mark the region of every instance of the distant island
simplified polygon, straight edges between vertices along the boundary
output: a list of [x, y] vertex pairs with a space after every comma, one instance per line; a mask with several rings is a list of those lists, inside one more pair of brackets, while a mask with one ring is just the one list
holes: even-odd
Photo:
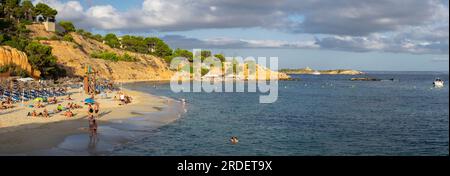
[[345, 69], [327, 70], [315, 70], [308, 67], [304, 68], [296, 69], [281, 69], [280, 72], [287, 74], [303, 74], [322, 75], [359, 75], [364, 74], [366, 73], [357, 70]]

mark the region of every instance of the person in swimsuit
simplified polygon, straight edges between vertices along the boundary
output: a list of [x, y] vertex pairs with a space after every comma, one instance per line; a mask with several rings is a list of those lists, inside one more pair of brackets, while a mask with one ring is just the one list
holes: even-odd
[[97, 133], [97, 128], [98, 126], [96, 121], [93, 115], [90, 115], [89, 118], [89, 125], [90, 135], [91, 137], [96, 135]]
[[93, 115], [94, 111], [94, 110], [91, 104], [89, 104], [88, 109], [88, 115]]
[[94, 106], [94, 111], [96, 118], [99, 118], [99, 103], [95, 103]]
[[239, 141], [237, 136], [232, 136], [230, 140], [233, 145], [237, 144]]

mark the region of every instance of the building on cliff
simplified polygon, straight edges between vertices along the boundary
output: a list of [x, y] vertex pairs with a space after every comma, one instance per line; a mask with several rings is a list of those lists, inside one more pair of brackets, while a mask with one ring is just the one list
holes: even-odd
[[57, 24], [55, 19], [53, 18], [44, 17], [43, 15], [39, 15], [35, 17], [35, 22], [43, 24], [47, 32], [59, 32], [64, 33], [65, 31], [65, 29], [61, 26]]

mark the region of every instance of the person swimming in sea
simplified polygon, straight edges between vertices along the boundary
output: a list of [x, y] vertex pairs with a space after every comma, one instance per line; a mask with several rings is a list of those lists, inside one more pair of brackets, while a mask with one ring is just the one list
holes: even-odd
[[232, 136], [230, 140], [231, 143], [235, 145], [235, 143], [236, 145], [239, 141], [237, 136]]

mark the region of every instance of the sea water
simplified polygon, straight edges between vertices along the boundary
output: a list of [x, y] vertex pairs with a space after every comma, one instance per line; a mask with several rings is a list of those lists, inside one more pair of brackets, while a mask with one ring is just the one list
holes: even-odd
[[[157, 95], [187, 100], [186, 113], [177, 121], [159, 128], [136, 140], [114, 148], [112, 155], [306, 155], [445, 155], [449, 155], [449, 103], [448, 72], [369, 72], [369, 76], [382, 79], [383, 81], [356, 82], [348, 80], [355, 76], [333, 75], [293, 75], [292, 78], [300, 78], [300, 81], [279, 81], [279, 100], [271, 104], [259, 104], [259, 93], [172, 93], [169, 83], [151, 82], [128, 84], [127, 88], [146, 92]], [[446, 88], [434, 89], [432, 83], [437, 76], [446, 82]], [[240, 139], [238, 145], [231, 145], [229, 140], [231, 136], [236, 136]]]

